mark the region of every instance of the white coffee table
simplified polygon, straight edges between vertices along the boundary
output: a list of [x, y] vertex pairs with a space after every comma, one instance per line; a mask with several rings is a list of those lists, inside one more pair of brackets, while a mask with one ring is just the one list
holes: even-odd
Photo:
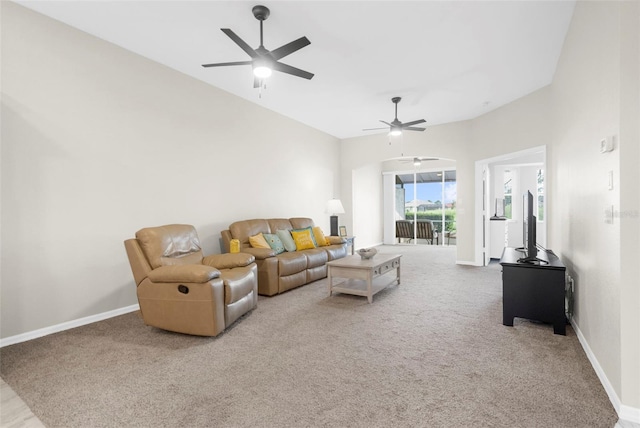
[[[369, 303], [372, 303], [373, 295], [395, 282], [400, 286], [400, 277], [401, 273], [400, 264], [401, 255], [383, 254], [376, 254], [372, 259], [364, 260], [359, 255], [351, 256], [328, 262], [328, 285], [329, 297], [334, 292], [363, 296], [367, 297]], [[343, 281], [333, 284], [333, 277], [345, 279]]]

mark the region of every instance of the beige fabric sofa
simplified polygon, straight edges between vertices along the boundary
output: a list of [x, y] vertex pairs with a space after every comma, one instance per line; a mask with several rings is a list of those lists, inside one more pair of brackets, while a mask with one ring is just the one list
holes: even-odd
[[135, 239], [127, 239], [124, 243], [135, 281], [140, 309], [145, 324], [167, 330], [200, 336], [216, 336], [242, 316], [257, 307], [257, 267], [251, 254], [241, 253], [203, 256], [199, 239], [194, 227], [190, 225], [173, 224], [164, 226], [145, 228], [137, 232]]
[[221, 232], [223, 248], [225, 252], [230, 252], [230, 240], [239, 239], [241, 252], [252, 254], [258, 267], [258, 294], [272, 296], [325, 277], [327, 276], [327, 262], [347, 256], [347, 245], [343, 238], [331, 236], [326, 236], [332, 245], [297, 251], [278, 254], [272, 249], [253, 248], [249, 241], [250, 237], [262, 233], [268, 233], [275, 234], [277, 230], [286, 230], [301, 229], [314, 226], [313, 220], [309, 218], [294, 218], [286, 219], [279, 218], [275, 219], [257, 219], [245, 220], [232, 223], [227, 230]]

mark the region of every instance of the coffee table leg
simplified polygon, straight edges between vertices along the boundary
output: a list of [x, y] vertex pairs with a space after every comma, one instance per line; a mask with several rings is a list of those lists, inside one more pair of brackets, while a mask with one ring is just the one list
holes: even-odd
[[368, 275], [367, 282], [367, 296], [369, 304], [373, 303], [372, 302], [373, 295], [372, 294], [372, 280], [373, 275], [371, 271], [370, 271]]
[[332, 270], [330, 265], [328, 268], [328, 294], [330, 298], [332, 294]]
[[401, 281], [401, 268], [400, 263], [397, 268], [397, 284], [400, 285]]

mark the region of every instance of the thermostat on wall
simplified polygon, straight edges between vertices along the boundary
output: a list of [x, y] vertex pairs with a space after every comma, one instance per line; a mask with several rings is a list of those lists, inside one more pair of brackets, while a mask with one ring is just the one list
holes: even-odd
[[613, 149], [613, 137], [606, 137], [600, 141], [600, 152], [602, 153], [611, 152]]

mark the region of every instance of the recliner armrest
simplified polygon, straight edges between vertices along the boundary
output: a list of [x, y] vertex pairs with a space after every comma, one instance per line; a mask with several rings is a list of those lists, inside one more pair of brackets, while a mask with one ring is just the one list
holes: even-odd
[[149, 280], [153, 282], [168, 283], [184, 282], [189, 283], [205, 283], [220, 276], [220, 271], [212, 266], [202, 265], [172, 265], [168, 266], [162, 266], [151, 271], [148, 275]]
[[346, 239], [342, 237], [334, 236], [325, 236], [328, 241], [329, 241], [331, 245], [341, 244], [346, 243]]
[[276, 256], [275, 250], [271, 249], [261, 248], [246, 247], [241, 249], [242, 253], [228, 253], [231, 254], [238, 254], [247, 253], [254, 256], [256, 259], [261, 260]]
[[240, 252], [242, 253], [229, 253], [210, 255], [203, 258], [202, 263], [205, 265], [211, 266], [218, 269], [227, 269], [237, 267], [242, 267], [247, 266], [255, 261], [255, 256], [248, 253]]

